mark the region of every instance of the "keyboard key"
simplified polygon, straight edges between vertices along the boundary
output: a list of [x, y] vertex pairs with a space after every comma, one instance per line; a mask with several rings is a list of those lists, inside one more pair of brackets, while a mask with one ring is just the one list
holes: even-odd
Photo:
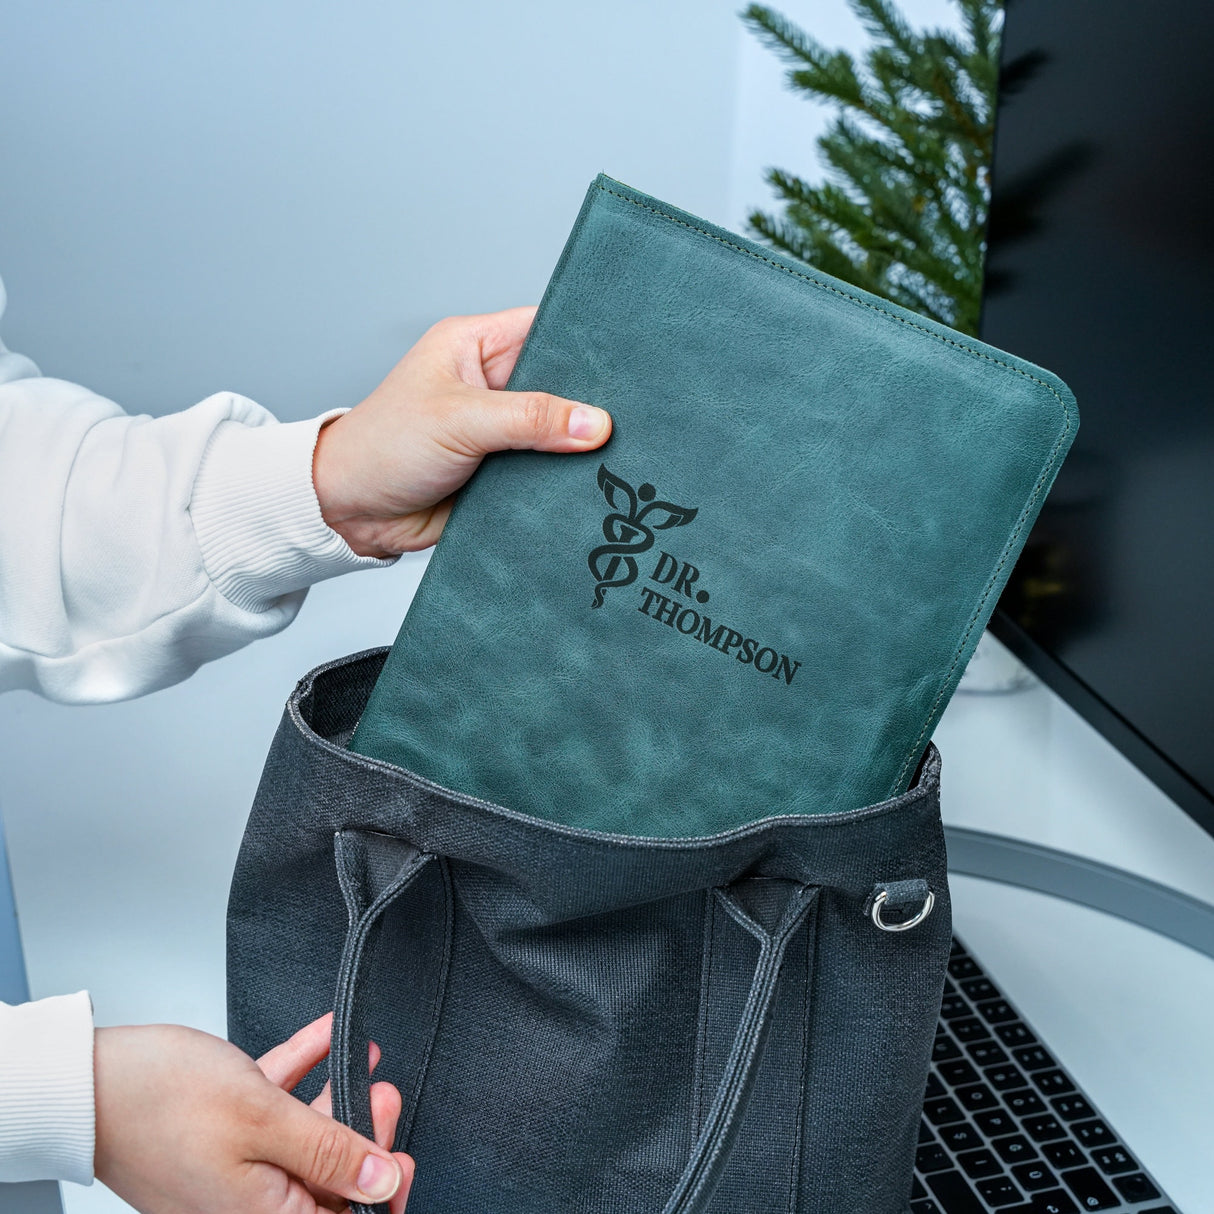
[[973, 1127], [963, 1122], [946, 1126], [940, 1130], [940, 1138], [943, 1144], [955, 1153], [980, 1147], [984, 1144], [981, 1137]]
[[961, 983], [961, 988], [971, 1001], [977, 1002], [1000, 997], [1000, 991], [986, 977], [975, 977]]
[[1033, 1196], [1032, 1201], [1032, 1207], [1036, 1214], [1078, 1214], [1078, 1208], [1070, 1197], [1063, 1190], [1059, 1189], [1046, 1193], [1040, 1193]]
[[977, 1181], [976, 1187], [980, 1195], [992, 1207], [999, 1208], [1019, 1203], [1022, 1199], [1022, 1194], [1010, 1178], [1006, 1176], [1001, 1176]]
[[999, 1103], [993, 1091], [984, 1084], [974, 1084], [959, 1088], [955, 1092], [955, 1097], [963, 1107], [972, 1112], [994, 1108]]
[[951, 1161], [941, 1146], [936, 1143], [918, 1148], [916, 1155], [915, 1167], [921, 1173], [926, 1174], [952, 1167]]
[[979, 1004], [978, 1009], [980, 1014], [987, 1023], [995, 1024], [1018, 1019], [1018, 1014], [1005, 999], [997, 999]]
[[1018, 1134], [995, 1140], [992, 1144], [994, 1149], [1002, 1160], [1008, 1164], [1017, 1164], [1037, 1157], [1037, 1151], [1023, 1135]]
[[1053, 1173], [1043, 1164], [1039, 1162], [1020, 1164], [1012, 1168], [1013, 1175], [1024, 1189], [1034, 1192], [1056, 1186], [1058, 1182]]
[[949, 978], [945, 978], [943, 988], [943, 993], [945, 996], [950, 995], [954, 995], [957, 993], [958, 989]]
[[1025, 1086], [1027, 1081], [1023, 1074], [1014, 1066], [1009, 1063], [989, 1068], [985, 1072], [986, 1081], [998, 1091], [1005, 1091]]
[[1081, 1144], [1091, 1149], [1099, 1146], [1116, 1145], [1116, 1139], [1106, 1124], [1098, 1119], [1093, 1121], [1079, 1122], [1071, 1126], [1072, 1132]]
[[950, 959], [948, 966], [948, 972], [954, 979], [961, 980], [981, 974], [980, 968], [974, 960], [966, 955]]
[[978, 1127], [988, 1138], [994, 1138], [1013, 1133], [1019, 1129], [1009, 1114], [1000, 1109], [975, 1114], [973, 1120]]
[[1017, 1116], [1024, 1117], [1047, 1112], [1047, 1107], [1040, 1097], [1034, 1092], [1028, 1089], [1008, 1093], [1005, 1099], [1005, 1103]]
[[957, 1039], [966, 1044], [983, 1039], [988, 1038], [990, 1034], [986, 1026], [980, 1021], [972, 1016], [950, 1021], [949, 1027]]
[[1048, 1096], [1060, 1095], [1074, 1091], [1074, 1084], [1063, 1071], [1055, 1069], [1033, 1072], [1032, 1077], [1033, 1081], [1041, 1092]]
[[944, 995], [941, 1003], [940, 1016], [943, 1020], [948, 1021], [958, 1017], [966, 1016], [971, 1014], [970, 1007], [966, 1000], [959, 995]]
[[927, 1198], [927, 1191], [924, 1187], [921, 1180], [917, 1176], [913, 1178], [911, 1196], [912, 1200]]
[[933, 1125], [938, 1126], [964, 1120], [965, 1115], [953, 1099], [947, 1097], [942, 1099], [926, 1102], [924, 1106], [924, 1114]]
[[966, 950], [959, 940], [954, 937], [951, 942], [950, 947], [950, 957], [954, 957], [966, 955]]
[[1008, 1062], [1008, 1056], [1000, 1046], [990, 1041], [982, 1041], [968, 1046], [970, 1056], [979, 1067], [988, 1067]]
[[1017, 1021], [999, 1025], [995, 1030], [997, 1035], [1004, 1044], [1010, 1047], [1030, 1045], [1036, 1042], [1036, 1038], [1023, 1022]]
[[1103, 1173], [1113, 1175], [1136, 1170], [1139, 1166], [1132, 1156], [1122, 1147], [1116, 1147], [1098, 1149], [1092, 1152], [1093, 1160]]
[[911, 1214], [943, 1214], [938, 1204], [929, 1198], [924, 1199], [911, 1202]]
[[934, 1136], [927, 1122], [921, 1119], [919, 1130], [918, 1140], [919, 1146], [934, 1141]]
[[1096, 1211], [1110, 1209], [1122, 1203], [1093, 1167], [1086, 1167], [1063, 1173], [1062, 1179], [1077, 1199], [1081, 1209], [1087, 1211]]
[[1052, 1165], [1060, 1170], [1077, 1166], [1085, 1162], [1084, 1156], [1072, 1142], [1052, 1142], [1042, 1146], [1042, 1153]]
[[1051, 1104], [1058, 1115], [1068, 1122], [1088, 1117], [1095, 1117], [1096, 1113], [1082, 1095], [1072, 1094], [1051, 1100]]
[[932, 1061], [937, 1063], [962, 1057], [962, 1052], [959, 1046], [950, 1038], [946, 1036], [937, 1036], [933, 1044]]
[[1066, 1131], [1052, 1115], [1046, 1114], [1026, 1118], [1023, 1122], [1023, 1128], [1036, 1142], [1041, 1143], [1066, 1136]]
[[1025, 1070], [1032, 1071], [1057, 1066], [1056, 1061], [1040, 1044], [1013, 1049], [1013, 1054], [1017, 1061]]
[[968, 1062], [962, 1059], [940, 1065], [938, 1069], [941, 1078], [950, 1085], [956, 1087], [977, 1082], [982, 1078], [975, 1068]]
[[946, 1089], [938, 1076], [934, 1074], [929, 1074], [927, 1081], [925, 1092], [925, 1099], [936, 1098], [940, 1097], [946, 1094]]
[[934, 1174], [928, 1178], [928, 1185], [948, 1214], [988, 1214], [986, 1210], [974, 1193], [969, 1183], [961, 1173], [956, 1170]]
[[1141, 1173], [1133, 1175], [1116, 1177], [1113, 1182], [1116, 1187], [1126, 1201], [1142, 1201], [1160, 1198], [1160, 1193], [1147, 1176]]
[[973, 1178], [986, 1177], [1000, 1174], [1003, 1170], [998, 1160], [990, 1150], [983, 1148], [977, 1150], [964, 1153], [958, 1156], [957, 1161], [968, 1176]]

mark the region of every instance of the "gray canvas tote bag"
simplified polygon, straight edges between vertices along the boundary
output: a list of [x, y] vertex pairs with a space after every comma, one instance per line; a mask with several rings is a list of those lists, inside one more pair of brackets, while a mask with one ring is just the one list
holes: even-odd
[[[579, 830], [478, 800], [345, 748], [388, 652], [378, 649], [317, 668], [295, 688], [272, 746], [237, 862], [229, 906], [229, 1028], [232, 1041], [256, 1056], [330, 1008], [335, 1011], [330, 1066], [336, 1116], [369, 1133], [367, 1040], [384, 1051], [377, 1075], [397, 1085], [404, 1101], [396, 1146], [417, 1160], [410, 1214], [906, 1214], [923, 1096], [951, 936], [944, 843], [939, 818], [939, 755], [930, 745], [908, 792], [881, 804], [820, 816], [775, 816], [706, 838], [646, 839]], [[326, 1077], [315, 1072], [298, 1092], [311, 1099]]]

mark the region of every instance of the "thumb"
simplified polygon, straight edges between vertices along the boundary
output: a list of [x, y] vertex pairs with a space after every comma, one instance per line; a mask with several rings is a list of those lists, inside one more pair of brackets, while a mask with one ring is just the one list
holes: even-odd
[[261, 1160], [278, 1166], [302, 1181], [348, 1200], [367, 1204], [386, 1201], [396, 1193], [403, 1179], [401, 1167], [389, 1152], [376, 1146], [347, 1127], [316, 1111], [277, 1089], [261, 1122], [263, 1137], [256, 1149]]
[[462, 395], [460, 406], [449, 414], [449, 424], [463, 442], [481, 455], [508, 449], [529, 449], [558, 452], [590, 451], [605, 442], [611, 431], [611, 419], [608, 412], [590, 405], [541, 392], [517, 392], [474, 390]]

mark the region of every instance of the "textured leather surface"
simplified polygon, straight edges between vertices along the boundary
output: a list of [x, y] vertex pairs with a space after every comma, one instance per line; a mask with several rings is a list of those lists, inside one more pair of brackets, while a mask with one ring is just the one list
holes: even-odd
[[773, 814], [843, 812], [904, 792], [1079, 425], [1071, 393], [1050, 373], [914, 315], [603, 177], [592, 185], [509, 385], [589, 401], [613, 412], [614, 435], [602, 451], [576, 456], [513, 452], [489, 458], [460, 498], [351, 745], [444, 785], [547, 820], [651, 838], [700, 836]]

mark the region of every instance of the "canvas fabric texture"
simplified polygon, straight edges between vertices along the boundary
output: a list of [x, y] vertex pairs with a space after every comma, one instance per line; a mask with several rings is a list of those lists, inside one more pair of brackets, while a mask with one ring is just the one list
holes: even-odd
[[[924, 1086], [951, 936], [945, 852], [939, 817], [939, 755], [929, 746], [907, 792], [884, 803], [840, 813], [770, 817], [707, 837], [654, 840], [555, 824], [439, 786], [404, 769], [346, 749], [387, 654], [380, 649], [319, 667], [292, 694], [268, 758], [236, 867], [229, 908], [229, 1027], [232, 1040], [255, 1056], [334, 1007], [332, 1075], [336, 1116], [364, 1132], [369, 1129], [367, 1040], [384, 1051], [376, 1077], [396, 1083], [404, 1099], [396, 1145], [417, 1160], [410, 1214], [906, 1214]], [[903, 932], [881, 931], [872, 918], [873, 898], [885, 891], [883, 913], [895, 926], [918, 913], [930, 888], [935, 905], [923, 923]], [[308, 1100], [326, 1078], [318, 1070], [298, 1092]]]

